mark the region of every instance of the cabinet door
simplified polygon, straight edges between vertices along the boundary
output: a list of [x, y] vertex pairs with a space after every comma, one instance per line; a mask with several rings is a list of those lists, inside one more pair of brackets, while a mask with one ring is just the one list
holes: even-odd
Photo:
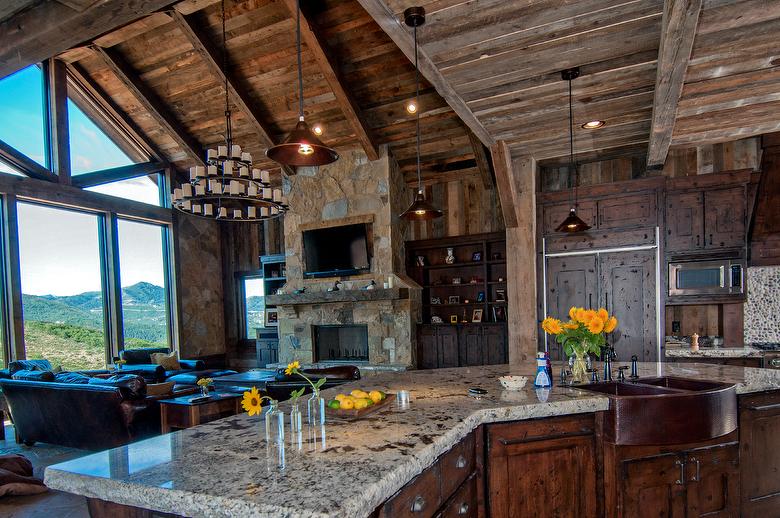
[[614, 346], [619, 360], [625, 362], [635, 355], [642, 361], [657, 361], [656, 277], [655, 250], [641, 250], [642, 251], [608, 253], [600, 256], [599, 270], [600, 274], [600, 286], [603, 291], [600, 303], [612, 314], [616, 316], [619, 323], [617, 329], [606, 338], [609, 344]]
[[483, 335], [484, 357], [485, 364], [504, 364], [508, 362], [508, 344], [507, 327], [504, 325], [490, 325], [483, 327]]
[[657, 216], [656, 193], [654, 192], [612, 197], [598, 201], [598, 226], [600, 230], [606, 229], [632, 227], [655, 227], [657, 223]]
[[688, 516], [715, 518], [738, 517], [740, 504], [739, 457], [739, 447], [737, 442], [733, 443], [690, 451], [686, 455], [687, 503]]
[[458, 331], [456, 326], [442, 326], [437, 329], [438, 368], [459, 367]]
[[746, 239], [745, 225], [746, 211], [745, 190], [742, 186], [730, 188], [705, 191], [704, 196], [705, 224], [704, 228], [705, 246], [709, 248], [740, 247], [745, 245]]
[[[597, 296], [598, 290], [598, 280], [595, 254], [586, 256], [552, 257], [547, 259], [546, 279], [547, 301], [547, 314], [561, 319], [568, 319], [568, 311], [572, 306], [583, 307], [590, 307], [598, 302]], [[564, 356], [560, 345], [555, 341], [555, 337], [551, 335], [546, 338], [549, 351], [553, 360], [561, 360]]]
[[626, 518], [682, 518], [687, 516], [686, 511], [685, 466], [682, 456], [676, 454], [653, 457], [627, 460], [622, 462], [621, 468], [619, 516]]
[[430, 369], [438, 367], [438, 352], [436, 327], [432, 325], [418, 325], [418, 348], [417, 346], [418, 355], [417, 361], [419, 369]]
[[763, 394], [741, 396], [740, 401], [740, 451], [742, 516], [746, 518], [776, 516], [780, 505], [780, 448], [776, 443], [780, 434], [780, 390]]
[[686, 192], [684, 193], [668, 193], [666, 199], [666, 225], [667, 231], [665, 243], [666, 251], [693, 250], [704, 247], [703, 234], [704, 222], [702, 192]]
[[461, 328], [459, 338], [460, 366], [476, 366], [484, 364], [484, 344], [483, 339], [482, 326], [476, 325], [466, 325]]
[[[543, 208], [543, 234], [546, 235], [556, 233], [556, 229], [568, 216], [572, 207], [570, 202], [553, 205], [545, 205]], [[577, 215], [591, 227], [596, 227], [596, 206], [595, 202], [586, 200], [578, 202]]]

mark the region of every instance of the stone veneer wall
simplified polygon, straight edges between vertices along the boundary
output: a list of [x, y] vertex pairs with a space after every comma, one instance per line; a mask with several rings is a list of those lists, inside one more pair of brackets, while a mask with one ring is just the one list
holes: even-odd
[[[281, 307], [279, 315], [279, 362], [287, 362], [296, 359], [306, 362], [314, 361], [311, 325], [322, 324], [368, 324], [370, 363], [398, 363], [413, 366], [416, 341], [415, 324], [420, 308], [420, 288], [404, 275], [404, 242], [408, 233], [408, 224], [398, 217], [409, 201], [408, 190], [396, 162], [383, 146], [379, 160], [369, 161], [361, 150], [345, 151], [337, 162], [317, 169], [299, 169], [298, 174], [289, 178], [286, 186], [290, 208], [284, 219], [284, 236], [287, 267], [287, 294], [305, 285], [307, 292], [326, 291], [337, 279], [303, 279], [302, 227], [334, 226], [351, 223], [350, 218], [372, 218], [373, 253], [370, 273], [344, 278], [344, 289], [358, 289], [373, 280], [380, 286], [393, 274], [398, 285], [411, 286], [409, 299], [319, 304]], [[300, 344], [299, 348], [291, 347], [290, 336], [296, 337]]]
[[181, 358], [194, 358], [203, 356], [224, 354], [226, 350], [225, 343], [225, 326], [223, 302], [222, 265], [219, 223], [179, 214], [174, 211], [176, 222], [174, 229], [176, 239], [179, 268], [178, 277], [180, 298], [179, 305], [179, 346]]
[[746, 345], [764, 342], [780, 343], [780, 321], [778, 317], [780, 313], [780, 266], [768, 266], [766, 267], [749, 267], [747, 273], [747, 299], [744, 305], [744, 340]]

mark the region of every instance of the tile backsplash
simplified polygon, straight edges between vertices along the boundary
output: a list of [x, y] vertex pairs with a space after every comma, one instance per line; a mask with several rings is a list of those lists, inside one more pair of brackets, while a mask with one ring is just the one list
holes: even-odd
[[747, 299], [744, 305], [744, 340], [747, 345], [754, 343], [780, 343], [780, 266], [768, 266], [764, 267], [749, 267], [747, 273]]

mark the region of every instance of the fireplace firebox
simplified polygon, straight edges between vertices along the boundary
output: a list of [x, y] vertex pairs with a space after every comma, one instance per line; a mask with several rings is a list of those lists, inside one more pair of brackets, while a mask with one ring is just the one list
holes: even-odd
[[315, 361], [354, 362], [365, 362], [369, 361], [368, 350], [368, 325], [315, 325], [313, 329], [313, 337], [315, 356]]

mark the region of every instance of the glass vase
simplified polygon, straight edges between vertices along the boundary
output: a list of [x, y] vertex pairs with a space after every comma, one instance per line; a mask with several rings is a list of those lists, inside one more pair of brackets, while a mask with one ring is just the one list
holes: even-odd
[[277, 401], [272, 401], [264, 415], [266, 441], [269, 445], [275, 442], [283, 442], [285, 433], [284, 417], [284, 413], [279, 410]]
[[208, 397], [210, 393], [209, 386], [205, 385], [202, 385], [201, 388], [201, 392], [202, 396]]
[[319, 390], [314, 390], [307, 402], [307, 423], [310, 425], [321, 425], [325, 424], [325, 399], [320, 396]]
[[587, 360], [587, 353], [585, 349], [574, 348], [574, 353], [570, 361], [572, 376], [571, 384], [583, 384], [588, 382], [587, 373], [588, 369]]
[[291, 405], [290, 416], [290, 429], [291, 433], [295, 434], [301, 432], [302, 428], [302, 414], [299, 409], [297, 401]]

